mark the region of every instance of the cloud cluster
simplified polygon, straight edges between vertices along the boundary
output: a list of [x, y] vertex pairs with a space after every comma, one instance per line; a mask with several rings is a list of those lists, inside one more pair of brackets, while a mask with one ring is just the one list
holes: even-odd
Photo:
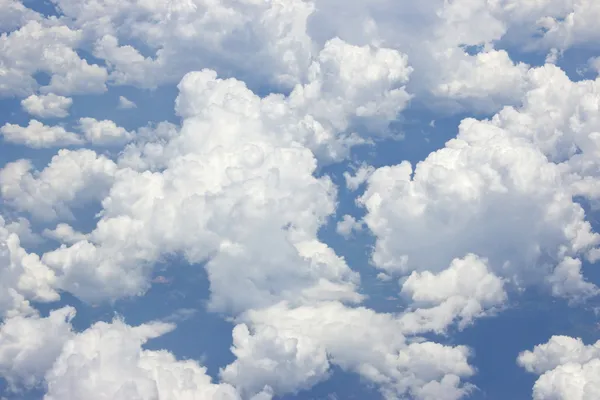
[[[483, 1], [469, 0], [419, 2], [315, 0], [245, 0], [101, 1], [53, 0], [58, 17], [42, 16], [15, 0], [0, 0], [0, 96], [19, 96], [23, 110], [37, 118], [66, 118], [76, 94], [101, 94], [114, 84], [148, 89], [179, 82], [175, 108], [180, 124], [165, 122], [129, 131], [111, 120], [86, 117], [71, 122], [74, 132], [33, 119], [25, 127], [7, 122], [0, 130], [4, 141], [34, 148], [89, 146], [113, 151], [102, 154], [93, 149], [59, 150], [44, 168], [24, 158], [1, 167], [0, 268], [0, 374], [14, 391], [42, 386], [46, 399], [265, 399], [305, 390], [328, 378], [333, 365], [355, 374], [377, 387], [386, 399], [459, 400], [476, 389], [467, 381], [475, 372], [467, 346], [442, 344], [420, 336], [465, 327], [504, 308], [511, 290], [544, 285], [553, 295], [580, 302], [600, 293], [582, 274], [582, 262], [600, 260], [600, 235], [594, 232], [576, 195], [596, 204], [600, 201], [600, 79], [574, 82], [554, 64], [535, 68], [512, 60], [506, 48], [547, 52], [554, 63], [563, 52], [598, 38], [595, 23], [600, 7], [590, 0]], [[194, 268], [205, 268], [210, 286], [209, 310], [231, 317], [234, 361], [220, 369], [219, 382], [213, 382], [197, 361], [176, 359], [170, 352], [145, 350], [144, 343], [174, 330], [173, 324], [150, 322], [134, 327], [119, 319], [97, 323], [78, 333], [71, 327], [76, 309], [66, 306], [43, 317], [31, 304], [58, 300], [61, 291], [93, 303], [143, 295], [151, 285], [156, 265], [173, 255], [181, 256]], [[362, 219], [344, 215], [336, 230], [347, 238], [354, 230], [367, 229], [376, 237], [371, 259], [383, 279], [397, 278], [403, 310], [387, 314], [365, 307], [360, 277], [318, 234], [337, 210], [337, 186], [318, 167], [348, 159], [353, 147], [391, 136], [389, 126], [414, 98], [433, 108], [490, 112], [490, 119], [464, 118], [455, 137], [414, 167], [408, 162], [377, 168], [366, 165], [344, 175], [349, 191], [365, 190], [356, 200], [367, 212]], [[598, 349], [571, 338], [557, 337], [518, 357], [520, 365], [540, 376], [534, 388], [534, 398], [597, 398]], [[90, 229], [75, 218], [83, 207], [98, 211]], [[135, 103], [120, 95], [118, 108], [135, 108]], [[37, 255], [27, 246], [49, 239]]]
[[392, 274], [403, 275], [422, 270], [440, 271], [454, 258], [470, 253], [487, 258], [492, 271], [519, 286], [549, 282], [554, 293], [568, 297], [587, 297], [598, 293], [597, 287], [583, 280], [577, 258], [584, 257], [591, 261], [597, 260], [599, 255], [600, 235], [593, 232], [582, 207], [572, 199], [576, 194], [596, 200], [595, 190], [598, 186], [598, 139], [592, 109], [597, 106], [596, 82], [573, 83], [555, 66], [546, 66], [530, 71], [530, 80], [536, 84], [526, 95], [522, 107], [506, 107], [490, 120], [465, 119], [461, 122], [458, 136], [447, 143], [444, 148], [432, 153], [414, 168], [407, 162], [378, 169], [367, 179], [367, 188], [358, 201], [368, 210], [364, 222], [378, 239], [372, 258], [374, 264]]

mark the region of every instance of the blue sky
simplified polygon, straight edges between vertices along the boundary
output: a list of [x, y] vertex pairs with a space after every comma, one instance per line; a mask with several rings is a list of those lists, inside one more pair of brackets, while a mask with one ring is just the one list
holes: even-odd
[[[593, 370], [600, 359], [597, 324], [600, 244], [599, 83], [594, 65], [600, 31], [587, 21], [600, 7], [589, 1], [549, 0], [494, 6], [484, 1], [426, 1], [421, 5], [325, 0], [283, 2], [237, 1], [229, 8], [197, 0], [150, 4], [62, 0], [0, 1], [0, 41], [0, 192], [2, 196], [0, 287], [0, 398], [11, 399], [264, 399], [546, 399], [585, 400], [600, 394]], [[51, 95], [72, 99], [65, 118], [43, 116], [52, 110]], [[77, 311], [72, 320], [51, 317], [66, 306]], [[42, 112], [24, 105], [31, 95], [41, 102]], [[357, 221], [347, 233], [340, 226], [346, 215]], [[26, 128], [32, 119], [44, 123], [39, 130]], [[27, 77], [37, 78], [37, 86], [24, 88]], [[30, 160], [31, 168], [21, 171], [19, 160]], [[564, 24], [570, 12], [577, 16], [573, 25]], [[122, 97], [136, 106], [122, 108]], [[52, 137], [62, 126], [64, 139]]]

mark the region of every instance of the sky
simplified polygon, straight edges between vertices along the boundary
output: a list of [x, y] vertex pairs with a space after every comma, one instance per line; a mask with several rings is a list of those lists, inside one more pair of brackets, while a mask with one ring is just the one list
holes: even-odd
[[600, 102], [600, 3], [592, 0], [376, 0], [0, 0], [0, 400], [341, 400], [345, 399], [486, 400], [595, 400], [600, 398]]

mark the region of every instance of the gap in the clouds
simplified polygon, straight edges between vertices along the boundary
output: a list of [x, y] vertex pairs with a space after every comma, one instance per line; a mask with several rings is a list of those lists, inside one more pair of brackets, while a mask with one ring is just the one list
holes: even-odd
[[370, 384], [362, 379], [358, 374], [347, 372], [336, 366], [330, 367], [330, 378], [317, 384], [311, 388], [297, 393], [274, 397], [277, 400], [352, 400], [361, 400], [370, 399], [374, 400], [381, 399], [382, 396], [374, 385]]
[[179, 359], [194, 359], [207, 368], [207, 373], [217, 381], [219, 369], [234, 361], [234, 357], [231, 352], [233, 324], [220, 314], [209, 312], [206, 307], [210, 294], [208, 277], [203, 264], [190, 264], [181, 256], [172, 256], [156, 266], [151, 288], [142, 296], [119, 301], [115, 304], [114, 311], [122, 315], [128, 324], [137, 325], [154, 320], [159, 320], [176, 324], [175, 330], [147, 343], [144, 347], [153, 350], [165, 349], [171, 352]]
[[104, 59], [99, 58], [95, 56], [89, 51], [87, 49], [79, 48], [74, 48], [74, 50], [79, 57], [80, 58], [88, 62], [88, 64], [93, 65], [97, 65], [103, 67], [107, 67], [107, 65]]
[[235, 358], [231, 352], [233, 324], [222, 315], [207, 311], [206, 304], [210, 295], [208, 278], [203, 264], [191, 265], [181, 257], [173, 256], [156, 266], [151, 286], [147, 292], [140, 296], [119, 300], [112, 305], [108, 303], [88, 304], [67, 293], [61, 293], [60, 301], [52, 303], [33, 303], [42, 316], [46, 316], [53, 310], [69, 305], [75, 307], [77, 311], [73, 324], [75, 330], [81, 332], [98, 321], [110, 322], [116, 317], [122, 318], [128, 325], [135, 326], [153, 321], [162, 321], [176, 324], [176, 330], [149, 341], [143, 348], [151, 350], [167, 350], [180, 360], [186, 359], [195, 360], [201, 365], [207, 368], [207, 372], [216, 382], [219, 378], [219, 369], [233, 362]]
[[29, 8], [47, 17], [52, 16], [58, 17], [62, 15], [61, 14], [56, 7], [51, 1], [47, 0], [22, 0], [24, 5]]
[[468, 381], [480, 388], [468, 398], [475, 400], [531, 399], [530, 393], [537, 376], [528, 373], [515, 363], [520, 352], [532, 349], [535, 345], [546, 342], [552, 335], [566, 335], [583, 338], [586, 343], [594, 343], [600, 333], [597, 328], [595, 314], [591, 308], [570, 307], [565, 300], [555, 298], [549, 295], [547, 291], [531, 289], [519, 296], [512, 293], [510, 306], [496, 316], [480, 319], [462, 331], [454, 332], [447, 337], [446, 343], [454, 345], [468, 345], [474, 352], [469, 362], [476, 367], [478, 372]]
[[555, 64], [565, 71], [570, 80], [576, 82], [591, 79], [596, 79], [597, 73], [588, 63], [589, 59], [600, 55], [598, 51], [594, 51], [588, 48], [573, 47], [575, 48], [567, 49], [557, 61]]
[[51, 80], [51, 75], [48, 73], [44, 71], [37, 71], [39, 72], [35, 72], [32, 76], [32, 78], [36, 80], [37, 84], [40, 86], [47, 86], [50, 84]]
[[[90, 117], [99, 120], [112, 120], [118, 125], [130, 131], [146, 126], [150, 123], [155, 124], [159, 122], [166, 121], [173, 123], [178, 123], [179, 119], [174, 112], [174, 105], [178, 92], [176, 86], [166, 85], [153, 90], [147, 89], [139, 89], [129, 86], [112, 86], [109, 91], [101, 95], [76, 96], [72, 105], [70, 119], [74, 126], [79, 118]], [[125, 97], [136, 104], [136, 108], [126, 109], [118, 109], [120, 95]]]

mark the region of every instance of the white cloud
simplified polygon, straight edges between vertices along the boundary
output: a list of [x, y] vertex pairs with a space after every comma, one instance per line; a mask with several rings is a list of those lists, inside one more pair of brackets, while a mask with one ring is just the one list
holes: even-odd
[[461, 398], [471, 390], [470, 386], [461, 384], [461, 378], [470, 376], [475, 372], [466, 361], [470, 351], [464, 346], [450, 347], [431, 342], [412, 342], [404, 336], [401, 321], [389, 314], [379, 314], [367, 308], [349, 308], [335, 301], [297, 307], [281, 304], [266, 309], [249, 311], [242, 319], [246, 324], [252, 326], [250, 335], [246, 325], [239, 325], [235, 328], [236, 336], [233, 351], [239, 356], [236, 361], [221, 372], [223, 378], [250, 391], [259, 389], [263, 381], [283, 390], [294, 382], [301, 387], [325, 377], [327, 361], [324, 357], [325, 351], [330, 362], [348, 371], [358, 373], [363, 378], [378, 385], [385, 397], [391, 399], [406, 396], [417, 399], [434, 399], [449, 400]]
[[585, 345], [582, 340], [565, 336], [554, 336], [546, 343], [538, 345], [531, 351], [526, 351], [520, 354], [517, 362], [529, 372], [540, 375], [533, 388], [533, 398], [537, 400], [546, 399], [575, 400], [591, 400], [597, 398], [600, 394], [600, 342], [590, 345]]
[[347, 188], [353, 191], [358, 190], [359, 186], [365, 183], [375, 170], [375, 168], [371, 166], [366, 165], [362, 165], [356, 170], [354, 175], [352, 175], [348, 172], [344, 172], [344, 176], [346, 183]]
[[460, 125], [458, 137], [449, 141], [444, 148], [431, 154], [414, 169], [406, 162], [390, 167], [383, 167], [374, 172], [368, 180], [368, 187], [360, 201], [369, 211], [363, 220], [377, 237], [373, 260], [375, 265], [392, 273], [406, 274], [416, 270], [438, 271], [455, 258], [471, 252], [487, 258], [492, 271], [502, 277], [509, 277], [516, 285], [550, 283], [555, 294], [573, 297], [584, 297], [595, 294], [597, 289], [584, 281], [578, 269], [566, 268], [569, 258], [587, 257], [592, 261], [598, 257], [599, 236], [585, 219], [584, 210], [571, 198], [578, 193], [594, 199], [598, 176], [597, 139], [594, 131], [597, 121], [593, 114], [596, 82], [573, 83], [553, 65], [530, 71], [531, 82], [535, 85], [527, 94], [522, 109], [507, 107], [490, 120], [464, 119]]
[[221, 375], [224, 381], [233, 383], [247, 398], [260, 392], [267, 386], [276, 393], [287, 393], [309, 388], [320, 381], [328, 377], [329, 363], [325, 348], [307, 337], [298, 337], [281, 332], [270, 326], [260, 326], [251, 334], [246, 324], [240, 324], [233, 329], [233, 346], [231, 350], [236, 357], [236, 361], [221, 371]]
[[357, 231], [362, 230], [363, 226], [362, 222], [358, 221], [353, 217], [349, 215], [344, 215], [342, 219], [337, 223], [336, 228], [336, 232], [346, 238], [347, 238], [351, 235], [353, 231]]
[[240, 400], [239, 396], [234, 388], [226, 384], [213, 384], [205, 369], [193, 361], [179, 361], [167, 351], [155, 351], [143, 350], [141, 346], [150, 339], [160, 336], [174, 329], [174, 325], [156, 322], [132, 327], [117, 319], [110, 323], [98, 322], [83, 332], [66, 341], [59, 356], [45, 376], [46, 384], [48, 389], [44, 399], [51, 400], [74, 398], [96, 400], [112, 399], [116, 400], [162, 398], [189, 400], [200, 399]]
[[33, 167], [31, 161], [21, 160], [7, 164], [0, 171], [0, 190], [5, 202], [20, 211], [29, 213], [36, 218], [47, 220], [53, 220], [59, 218], [73, 218], [71, 206], [81, 205], [93, 201], [100, 201], [106, 194], [116, 172], [116, 165], [110, 160], [103, 156], [98, 156], [94, 151], [86, 149], [72, 151], [62, 149], [54, 156], [48, 166], [41, 171], [32, 171]]
[[132, 101], [123, 96], [119, 96], [119, 101], [118, 108], [121, 109], [128, 109], [137, 108], [137, 105]]
[[[3, 66], [0, 75], [0, 96], [28, 96], [38, 88], [43, 93], [54, 93], [60, 95], [68, 95], [82, 93], [100, 93], [106, 90], [105, 82], [107, 78], [107, 73], [105, 69], [97, 65], [91, 65], [85, 60], [80, 57], [74, 49], [82, 39], [82, 31], [72, 30], [55, 19], [47, 19], [39, 22], [31, 20], [17, 30], [5, 35], [0, 36], [0, 62]], [[34, 73], [44, 72], [50, 75], [50, 81], [48, 85], [40, 87], [34, 78]]]
[[11, 317], [21, 315], [31, 315], [34, 311], [29, 300], [45, 302], [58, 300], [59, 296], [54, 289], [56, 275], [42, 263], [36, 254], [25, 251], [20, 244], [19, 236], [15, 233], [8, 230], [4, 219], [0, 215], [0, 317]]
[[42, 318], [36, 315], [27, 317], [18, 315], [4, 320], [0, 328], [0, 376], [6, 379], [13, 390], [25, 387], [29, 388], [41, 386], [46, 372], [50, 369], [62, 350], [64, 343], [74, 336], [70, 322], [76, 311], [71, 307], [66, 307], [57, 310], [51, 311], [48, 317]]
[[36, 12], [24, 6], [20, 0], [0, 0], [0, 32], [8, 32], [14, 29], [17, 29], [23, 25], [28, 21], [33, 20], [38, 20], [42, 18], [42, 16]]
[[[0, 375], [9, 381], [12, 390], [18, 391], [23, 388], [42, 387], [48, 388], [44, 400], [65, 399], [147, 399], [154, 398], [242, 400], [236, 390], [230, 384], [213, 384], [205, 369], [192, 360], [179, 361], [170, 353], [164, 350], [152, 351], [141, 349], [149, 339], [155, 338], [171, 331], [176, 327], [172, 324], [153, 322], [133, 327], [116, 318], [111, 323], [97, 322], [81, 333], [74, 333], [70, 322], [76, 312], [71, 306], [50, 312], [48, 317], [42, 318], [37, 315], [27, 317], [15, 316], [5, 320], [0, 327]], [[268, 392], [263, 392], [260, 399], [270, 399]]]
[[68, 116], [69, 114], [68, 110], [74, 101], [70, 98], [50, 93], [46, 95], [32, 95], [21, 101], [21, 104], [24, 110], [30, 114], [40, 118], [63, 118]]
[[11, 143], [20, 144], [34, 148], [43, 148], [65, 146], [76, 145], [80, 145], [84, 143], [82, 139], [79, 135], [66, 131], [62, 126], [47, 126], [33, 118], [26, 127], [8, 123], [1, 127], [0, 130], [4, 140]]
[[[409, 71], [401, 54], [383, 49], [360, 48], [333, 41], [313, 65], [313, 77], [308, 85], [296, 87], [289, 97], [274, 94], [261, 99], [236, 80], [219, 80], [213, 71], [191, 72], [180, 82], [176, 110], [184, 119], [180, 133], [166, 125], [127, 149], [125, 165], [138, 165], [139, 172], [124, 168], [115, 175], [115, 181], [103, 203], [102, 217], [88, 240], [46, 253], [44, 260], [63, 273], [61, 287], [87, 299], [93, 299], [142, 293], [147, 288], [152, 265], [162, 254], [181, 251], [192, 264], [211, 258], [206, 267], [211, 278], [212, 308], [237, 312], [253, 306], [265, 306], [282, 299], [340, 299], [356, 301], [361, 297], [353, 291], [359, 279], [333, 251], [316, 239], [317, 230], [335, 207], [335, 190], [329, 178], [314, 178], [316, 161], [309, 147], [327, 160], [340, 158], [353, 142], [344, 132], [356, 121], [374, 123], [395, 117], [395, 108], [404, 106], [406, 95], [400, 87]], [[373, 72], [361, 78], [359, 66], [370, 63]], [[86, 286], [70, 271], [87, 271]], [[155, 173], [143, 172], [144, 163], [162, 167]], [[100, 270], [108, 267], [123, 279], [114, 279]], [[312, 104], [312, 98], [320, 99], [320, 108]], [[240, 271], [240, 263], [249, 267]], [[201, 217], [189, 219], [190, 213]], [[231, 225], [231, 217], [239, 222]], [[353, 67], [352, 58], [359, 60]]]
[[133, 133], [129, 132], [123, 128], [118, 126], [112, 120], [105, 120], [99, 121], [93, 118], [79, 118], [79, 128], [85, 137], [87, 141], [94, 145], [118, 145], [128, 143], [133, 137]]
[[449, 267], [438, 274], [434, 274], [428, 271], [420, 272], [413, 272], [402, 284], [401, 294], [411, 299], [413, 306], [418, 308], [413, 312], [406, 313], [401, 319], [405, 332], [413, 332], [417, 333], [430, 331], [443, 332], [456, 318], [459, 322], [459, 328], [463, 328], [469, 324], [476, 318], [481, 317], [501, 306], [507, 299], [502, 280], [489, 271], [486, 260], [481, 260], [477, 256], [470, 254], [464, 258], [453, 260]]

